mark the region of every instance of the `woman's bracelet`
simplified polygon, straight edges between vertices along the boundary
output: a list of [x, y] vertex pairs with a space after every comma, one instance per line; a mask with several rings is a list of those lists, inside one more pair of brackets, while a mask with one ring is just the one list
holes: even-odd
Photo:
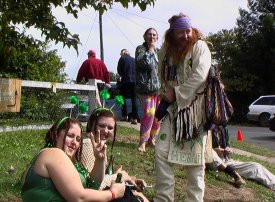
[[111, 200], [117, 199], [116, 198], [116, 196], [113, 190], [111, 189], [108, 190], [111, 192], [112, 196]]

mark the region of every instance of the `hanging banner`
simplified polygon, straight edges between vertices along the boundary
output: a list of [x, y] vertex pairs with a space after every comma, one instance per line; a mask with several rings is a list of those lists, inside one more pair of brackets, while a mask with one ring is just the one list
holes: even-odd
[[20, 111], [20, 107], [21, 89], [21, 85], [22, 81], [17, 79], [12, 79], [0, 78], [0, 112], [18, 112]]

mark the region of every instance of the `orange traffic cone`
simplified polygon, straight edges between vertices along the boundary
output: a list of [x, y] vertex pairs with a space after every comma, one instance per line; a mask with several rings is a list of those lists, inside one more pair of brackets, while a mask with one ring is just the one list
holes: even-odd
[[242, 131], [240, 130], [238, 130], [238, 135], [237, 139], [239, 142], [243, 142], [243, 140]]

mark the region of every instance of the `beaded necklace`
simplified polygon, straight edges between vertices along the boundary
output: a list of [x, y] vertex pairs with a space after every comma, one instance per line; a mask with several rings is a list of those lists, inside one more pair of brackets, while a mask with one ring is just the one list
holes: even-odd
[[100, 186], [100, 183], [96, 182], [97, 181], [92, 180], [91, 176], [89, 174], [88, 170], [80, 165], [77, 161], [74, 165], [78, 172], [78, 173], [82, 174], [85, 178], [86, 180], [86, 184], [87, 188], [91, 188], [94, 189], [99, 190]]

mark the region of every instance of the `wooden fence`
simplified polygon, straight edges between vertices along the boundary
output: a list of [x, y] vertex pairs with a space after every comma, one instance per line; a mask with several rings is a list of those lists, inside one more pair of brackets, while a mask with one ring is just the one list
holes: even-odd
[[22, 80], [22, 87], [41, 88], [43, 88], [52, 89], [54, 93], [58, 89], [76, 90], [81, 91], [88, 91], [88, 98], [89, 112], [89, 116], [94, 109], [95, 109], [96, 105], [96, 91], [97, 83], [102, 83], [102, 81], [94, 79], [90, 79], [87, 85], [77, 84], [58, 83], [52, 82], [33, 81], [27, 80]]

